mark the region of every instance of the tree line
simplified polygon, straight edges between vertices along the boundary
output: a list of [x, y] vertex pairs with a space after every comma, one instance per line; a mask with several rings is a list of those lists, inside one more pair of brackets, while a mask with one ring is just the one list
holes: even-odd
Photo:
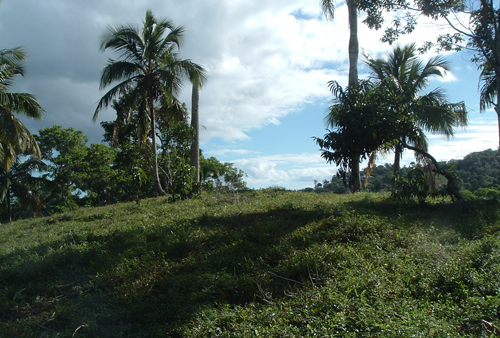
[[[472, 194], [478, 197], [488, 198], [492, 197], [496, 198], [500, 197], [500, 153], [496, 150], [489, 149], [483, 151], [470, 153], [460, 160], [440, 161], [439, 164], [442, 168], [456, 173], [460, 182], [462, 194], [468, 196]], [[389, 163], [375, 166], [369, 170], [366, 167], [361, 173], [363, 191], [378, 192], [389, 192], [393, 191], [394, 179], [394, 165]], [[313, 187], [304, 189], [304, 191], [309, 192], [323, 193], [330, 192], [341, 194], [349, 193], [350, 191], [344, 184], [341, 177], [334, 175], [330, 180], [318, 181], [314, 181]], [[413, 162], [408, 166], [404, 166], [400, 168], [400, 176], [407, 177], [410, 172], [417, 170], [423, 171], [421, 166]], [[437, 189], [442, 188], [446, 184], [446, 180], [437, 176]]]
[[[179, 52], [184, 31], [183, 26], [176, 26], [169, 20], [156, 18], [151, 11], [147, 11], [142, 27], [127, 25], [109, 26], [102, 36], [101, 51], [111, 50], [116, 53], [117, 59], [110, 59], [101, 72], [100, 89], [110, 88], [99, 101], [93, 116], [95, 122], [103, 108], [110, 107], [116, 111], [116, 120], [101, 123], [104, 130], [103, 144], [88, 144], [88, 139], [81, 131], [55, 126], [41, 130], [34, 136], [15, 115], [21, 114], [40, 120], [45, 112], [33, 95], [25, 93], [11, 93], [9, 90], [17, 74], [23, 76], [26, 53], [22, 47], [0, 51], [0, 201], [1, 221], [10, 221], [16, 218], [50, 214], [83, 206], [95, 206], [134, 200], [138, 202], [143, 198], [168, 194], [171, 201], [197, 194], [203, 189], [222, 188], [245, 189], [244, 174], [230, 163], [222, 163], [213, 157], [205, 158], [199, 148], [199, 91], [206, 81], [206, 72], [203, 67], [187, 59], [182, 59]], [[192, 84], [192, 106], [190, 119], [187, 107], [177, 97], [185, 79]]]
[[[151, 142], [147, 141], [145, 145], [135, 141], [136, 133], [122, 131], [117, 137], [121, 140], [113, 146], [113, 131], [114, 121], [101, 123], [104, 129], [104, 143], [88, 144], [88, 138], [80, 131], [55, 125], [41, 130], [34, 136], [40, 149], [41, 157], [22, 152], [8, 171], [2, 169], [0, 173], [0, 184], [5, 193], [0, 206], [1, 222], [36, 216], [43, 216], [87, 206], [100, 206], [123, 202], [133, 201], [140, 203], [141, 199], [157, 196], [151, 169], [153, 160]], [[194, 178], [195, 169], [190, 164], [190, 147], [193, 131], [187, 120], [178, 121], [167, 129], [160, 128], [163, 137], [160, 150], [157, 157], [161, 183], [165, 187], [171, 201], [186, 198], [200, 191], [220, 188], [224, 189], [239, 190], [246, 188], [245, 174], [230, 163], [222, 163], [213, 157], [200, 156], [200, 183], [195, 183]]]

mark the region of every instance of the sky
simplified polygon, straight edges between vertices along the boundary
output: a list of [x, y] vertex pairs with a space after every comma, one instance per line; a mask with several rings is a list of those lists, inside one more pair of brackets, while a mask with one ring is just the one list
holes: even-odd
[[[18, 78], [12, 91], [33, 93], [47, 112], [43, 121], [23, 120], [32, 133], [55, 124], [82, 130], [92, 143], [101, 142], [103, 130], [98, 122], [115, 120], [113, 109], [102, 111], [96, 124], [91, 121], [97, 102], [106, 91], [99, 90], [100, 73], [109, 58], [117, 58], [112, 53], [99, 51], [101, 36], [109, 25], [130, 24], [141, 26], [147, 10], [151, 10], [156, 17], [169, 19], [185, 28], [185, 37], [182, 41], [181, 56], [205, 67], [208, 72], [208, 81], [200, 94], [201, 149], [206, 157], [214, 156], [222, 162], [230, 162], [247, 174], [246, 181], [250, 188], [283, 187], [289, 189], [312, 187], [314, 180], [321, 182], [334, 176], [337, 169], [323, 160], [312, 137], [322, 137], [326, 132], [323, 120], [333, 96], [328, 92], [327, 81], [334, 80], [346, 86], [348, 71], [348, 23], [345, 3], [338, 1], [334, 21], [327, 21], [321, 14], [319, 0], [84, 0], [3, 0], [0, 4], [0, 48], [25, 47], [29, 55], [26, 65], [26, 78]], [[493, 111], [479, 112], [478, 71], [467, 53], [446, 54], [452, 66], [445, 78], [432, 80], [429, 89], [439, 86], [447, 91], [450, 102], [465, 101], [469, 112], [469, 127], [456, 133], [451, 141], [440, 135], [430, 135], [430, 153], [438, 160], [459, 159], [471, 152], [497, 148], [498, 144], [498, 129], [496, 115]], [[393, 47], [380, 42], [382, 31], [371, 31], [361, 23], [363, 13], [360, 13], [359, 36], [361, 52], [379, 58]], [[421, 20], [416, 31], [400, 40], [400, 44], [414, 42], [419, 45], [445, 31], [445, 27]], [[187, 82], [179, 98], [190, 106], [191, 87]], [[360, 59], [360, 78], [369, 74]], [[408, 164], [414, 159], [413, 154], [406, 153], [403, 164]], [[393, 161], [390, 156], [379, 159], [378, 164]]]

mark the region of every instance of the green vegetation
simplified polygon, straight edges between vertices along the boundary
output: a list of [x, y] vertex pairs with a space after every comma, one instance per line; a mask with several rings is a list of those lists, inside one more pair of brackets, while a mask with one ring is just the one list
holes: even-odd
[[[5, 210], [5, 214], [2, 218], [12, 221], [12, 199], [16, 198], [26, 203], [26, 209], [32, 208], [37, 202], [37, 196], [31, 192], [27, 185], [31, 172], [34, 167], [33, 162], [39, 162], [40, 150], [34, 137], [25, 125], [16, 116], [21, 115], [35, 119], [41, 119], [45, 112], [34, 95], [26, 93], [15, 93], [9, 92], [17, 75], [25, 77], [24, 62], [28, 54], [22, 47], [0, 50], [0, 198]], [[20, 163], [19, 156], [31, 156], [24, 165]], [[15, 172], [9, 172], [12, 168]]]
[[[103, 144], [88, 144], [88, 138], [80, 131], [55, 125], [49, 128], [41, 129], [36, 137], [44, 162], [35, 157], [25, 158], [19, 156], [9, 172], [0, 171], [0, 190], [10, 192], [0, 199], [0, 222], [11, 221], [10, 215], [15, 219], [54, 214], [87, 206], [100, 206], [129, 201], [140, 202], [141, 199], [155, 196], [154, 184], [150, 169], [152, 165], [148, 151], [150, 147], [144, 147], [134, 142], [130, 132], [120, 131], [117, 135], [120, 145], [114, 147]], [[192, 180], [194, 169], [189, 164], [189, 146], [192, 137], [191, 128], [185, 121], [169, 121], [169, 128], [161, 128], [162, 149], [158, 157], [162, 173], [161, 177], [168, 189], [170, 202], [194, 195]], [[201, 155], [203, 173], [200, 187], [207, 191], [220, 189], [241, 190], [246, 189], [246, 184], [243, 179], [245, 174], [230, 163], [222, 163], [213, 157], [206, 159]], [[112, 131], [114, 123], [103, 123], [105, 142], [113, 143]]]
[[[394, 175], [398, 180], [400, 166], [399, 162], [404, 149], [413, 150], [417, 155], [417, 162], [429, 168], [428, 173], [435, 172], [448, 180], [448, 187], [456, 187], [455, 177], [440, 167], [434, 157], [428, 153], [427, 137], [424, 132], [441, 133], [449, 137], [453, 136], [455, 128], [467, 126], [467, 114], [464, 103], [449, 103], [441, 89], [435, 89], [427, 93], [425, 90], [432, 76], [443, 76], [449, 66], [443, 57], [432, 58], [425, 63], [418, 55], [416, 46], [412, 44], [402, 47], [395, 47], [387, 58], [371, 59], [367, 56], [366, 62], [372, 73], [370, 80], [360, 80], [355, 87], [351, 85], [343, 89], [336, 80], [327, 83], [335, 98], [325, 118], [328, 131], [323, 138], [314, 137], [322, 152], [321, 156], [329, 163], [335, 163], [339, 168], [338, 173], [348, 185], [352, 193], [360, 190], [356, 183], [359, 179], [359, 164], [361, 160], [370, 158], [368, 167], [370, 172], [376, 153], [385, 153], [392, 148], [395, 152]], [[449, 188], [448, 193], [455, 198], [461, 199], [459, 192]]]
[[[244, 172], [213, 157], [204, 158], [199, 149], [198, 91], [207, 79], [204, 68], [179, 56], [183, 28], [147, 12], [142, 27], [110, 26], [101, 39], [101, 49], [117, 52], [117, 59], [108, 61], [101, 74], [101, 89], [110, 88], [97, 104], [94, 121], [102, 109], [111, 106], [116, 112], [116, 121], [103, 122], [105, 144], [87, 145], [88, 139], [79, 131], [54, 125], [33, 136], [13, 114], [39, 118], [45, 113], [33, 95], [9, 93], [14, 76], [24, 74], [22, 64], [26, 55], [22, 48], [0, 50], [0, 121], [0, 151], [1, 221], [41, 214], [49, 217], [14, 222], [0, 226], [0, 335], [8, 337], [396, 337], [488, 337], [500, 334], [500, 211], [499, 152], [472, 153], [463, 160], [439, 164], [427, 151], [425, 132], [440, 132], [451, 137], [455, 128], [468, 124], [464, 104], [449, 104], [440, 90], [424, 93], [429, 75], [442, 76], [448, 65], [439, 57], [424, 63], [417, 58], [416, 46], [396, 47], [388, 59], [367, 60], [373, 79], [358, 81], [357, 11], [367, 10], [365, 22], [372, 28], [381, 28], [383, 10], [407, 8], [407, 3], [379, 1], [346, 2], [349, 10], [349, 85], [343, 89], [336, 80], [328, 83], [335, 98], [326, 122], [330, 129], [323, 139], [316, 139], [326, 160], [339, 165], [341, 180], [316, 184], [313, 191], [346, 192], [345, 182], [353, 192], [360, 191], [359, 159], [370, 159], [365, 180], [374, 191], [392, 190], [391, 200], [389, 193], [313, 194], [276, 189], [245, 191]], [[498, 44], [490, 25], [498, 15], [486, 1], [481, 1], [469, 47], [484, 50], [476, 60], [482, 68], [481, 109], [493, 105], [498, 114], [500, 68], [491, 53]], [[424, 15], [445, 16], [459, 7], [441, 2], [418, 5]], [[176, 97], [185, 78], [193, 85], [191, 126], [187, 108]], [[396, 155], [394, 164], [373, 168], [374, 155], [394, 148]], [[400, 153], [406, 148], [418, 153], [416, 166], [399, 170]], [[333, 1], [320, 1], [324, 14], [333, 19]], [[400, 34], [397, 29], [385, 37], [393, 40]], [[452, 204], [446, 194], [461, 201]]]
[[351, 195], [316, 194], [271, 189], [235, 194], [204, 194], [199, 198], [168, 204], [165, 197], [96, 208], [87, 208], [43, 218], [19, 221], [0, 227], [0, 330], [5, 337], [297, 337], [316, 336], [361, 337], [433, 336], [440, 337], [489, 337], [495, 328], [486, 324], [500, 326], [500, 236], [500, 207], [485, 201], [451, 203], [441, 200], [422, 209], [416, 202], [405, 203], [388, 199], [388, 194], [359, 193]]
[[[500, 153], [495, 150], [488, 149], [480, 152], [475, 152], [467, 155], [461, 160], [451, 160], [447, 162], [439, 162], [439, 166], [448, 170], [449, 172], [457, 175], [461, 185], [462, 193], [466, 192], [467, 196], [474, 195], [481, 198], [485, 197], [484, 190], [500, 191]], [[362, 175], [366, 183], [363, 191], [378, 192], [390, 192], [393, 188], [393, 165], [387, 163], [371, 168], [369, 174], [367, 168], [363, 171]], [[314, 188], [307, 188], [303, 191], [320, 193], [333, 192], [342, 194], [350, 192], [343, 183], [342, 177], [333, 176], [331, 181], [315, 182]], [[403, 166], [400, 172], [402, 180], [409, 180], [408, 174], [418, 167], [413, 162], [409, 167]], [[435, 184], [437, 191], [442, 190], [446, 184], [445, 180], [441, 177], [437, 175]], [[420, 187], [424, 187], [427, 183], [423, 183]]]
[[[112, 50], [120, 57], [115, 60], [111, 59], [102, 71], [100, 85], [101, 90], [112, 85], [110, 90], [101, 98], [94, 114], [93, 121], [97, 119], [99, 112], [104, 108], [113, 104], [113, 100], [117, 98], [122, 99], [121, 104], [128, 114], [134, 110], [138, 117], [135, 124], [141, 144], [145, 145], [148, 138], [151, 142], [152, 173], [156, 194], [161, 195], [166, 195], [160, 180], [157, 145], [156, 140], [157, 126], [159, 115], [172, 115], [179, 105], [176, 97], [180, 90], [183, 78], [188, 78], [197, 87], [201, 86], [206, 78], [205, 69], [189, 60], [180, 59], [179, 53], [180, 47], [180, 40], [183, 36], [184, 30], [182, 26], [175, 26], [170, 20], [158, 19], [148, 9], [141, 29], [128, 25], [110, 26], [102, 36], [101, 45], [101, 51]], [[127, 123], [131, 123], [128, 119], [124, 119]], [[158, 108], [159, 103], [162, 107]]]
[[[35, 119], [41, 119], [45, 112], [38, 102], [34, 95], [26, 93], [14, 93], [10, 92], [16, 76], [25, 76], [24, 62], [27, 57], [27, 53], [22, 46], [11, 49], [0, 49], [0, 167], [3, 172], [7, 173], [12, 165], [16, 162], [16, 156], [25, 152], [39, 157], [40, 153], [36, 142], [33, 136], [27, 128], [15, 115], [22, 115]], [[2, 191], [1, 197], [2, 200], [7, 192]]]

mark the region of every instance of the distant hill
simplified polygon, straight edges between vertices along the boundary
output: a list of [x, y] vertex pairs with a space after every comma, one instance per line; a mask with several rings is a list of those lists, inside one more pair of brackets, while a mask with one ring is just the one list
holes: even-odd
[[466, 156], [461, 160], [454, 160], [447, 162], [448, 166], [458, 173], [463, 183], [463, 189], [469, 190], [473, 192], [480, 188], [493, 188], [498, 190], [500, 187], [500, 151], [489, 149], [484, 151], [472, 153]]
[[[461, 160], [451, 160], [447, 162], [440, 162], [440, 165], [457, 173], [462, 181], [462, 189], [468, 190], [474, 192], [481, 188], [487, 188], [500, 190], [500, 151], [489, 149], [483, 151], [470, 153]], [[376, 167], [372, 172], [369, 178], [365, 191], [377, 192], [384, 191], [390, 191], [392, 186], [393, 164], [384, 164]], [[333, 176], [331, 181], [318, 182], [314, 188], [306, 188], [305, 191], [345, 193], [349, 193], [340, 178]], [[403, 176], [410, 167], [404, 167], [400, 170]], [[364, 183], [366, 176], [366, 168], [362, 173]]]

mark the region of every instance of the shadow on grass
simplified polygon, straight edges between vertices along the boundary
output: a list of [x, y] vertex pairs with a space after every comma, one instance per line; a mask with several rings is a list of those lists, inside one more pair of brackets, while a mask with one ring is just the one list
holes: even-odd
[[396, 225], [405, 227], [417, 225], [427, 227], [432, 226], [440, 228], [445, 227], [450, 230], [456, 230], [463, 238], [470, 239], [481, 237], [488, 232], [497, 232], [500, 228], [498, 224], [500, 220], [500, 205], [498, 202], [482, 200], [470, 201], [462, 201], [453, 203], [447, 199], [431, 200], [429, 204], [421, 205], [415, 201], [403, 202], [388, 198], [376, 200], [368, 198], [356, 200], [345, 203], [346, 208], [354, 210], [361, 215], [383, 217], [397, 224]]
[[[451, 204], [433, 205], [428, 209], [380, 198], [360, 198], [335, 205], [325, 195], [323, 200], [313, 206], [299, 207], [300, 203], [287, 202], [266, 212], [256, 212], [230, 216], [218, 216], [213, 213], [186, 219], [176, 218], [167, 225], [140, 226], [101, 234], [94, 232], [89, 225], [85, 231], [69, 233], [63, 238], [0, 257], [0, 332], [8, 336], [46, 337], [177, 337], [183, 326], [196, 319], [202, 309], [208, 309], [226, 305], [233, 306], [250, 302], [266, 302], [268, 296], [279, 298], [292, 288], [307, 286], [310, 270], [318, 259], [316, 255], [293, 266], [289, 261], [315, 243], [364, 241], [368, 233], [387, 235], [393, 227], [409, 227], [415, 224], [452, 227], [468, 238], [478, 235], [492, 224], [498, 223], [498, 207], [479, 203], [466, 205]], [[403, 237], [391, 245], [403, 247], [406, 243]], [[96, 221], [105, 224], [106, 218], [100, 217]], [[93, 222], [94, 218], [90, 217], [86, 222]]]
[[290, 287], [290, 280], [269, 273], [292, 248], [281, 245], [283, 238], [308, 222], [326, 216], [326, 211], [319, 209], [311, 211], [285, 207], [267, 212], [228, 217], [204, 216], [167, 226], [154, 226], [123, 231], [115, 231], [106, 235], [97, 235], [90, 230], [85, 233], [70, 233], [65, 238], [46, 244], [42, 244], [27, 251], [18, 251], [0, 258], [0, 286], [3, 290], [0, 300], [0, 331], [16, 336], [34, 336], [117, 337], [176, 336], [176, 329], [192, 319], [200, 309], [225, 304], [233, 305], [263, 300], [262, 288], [275, 294], [283, 294], [283, 290]]

